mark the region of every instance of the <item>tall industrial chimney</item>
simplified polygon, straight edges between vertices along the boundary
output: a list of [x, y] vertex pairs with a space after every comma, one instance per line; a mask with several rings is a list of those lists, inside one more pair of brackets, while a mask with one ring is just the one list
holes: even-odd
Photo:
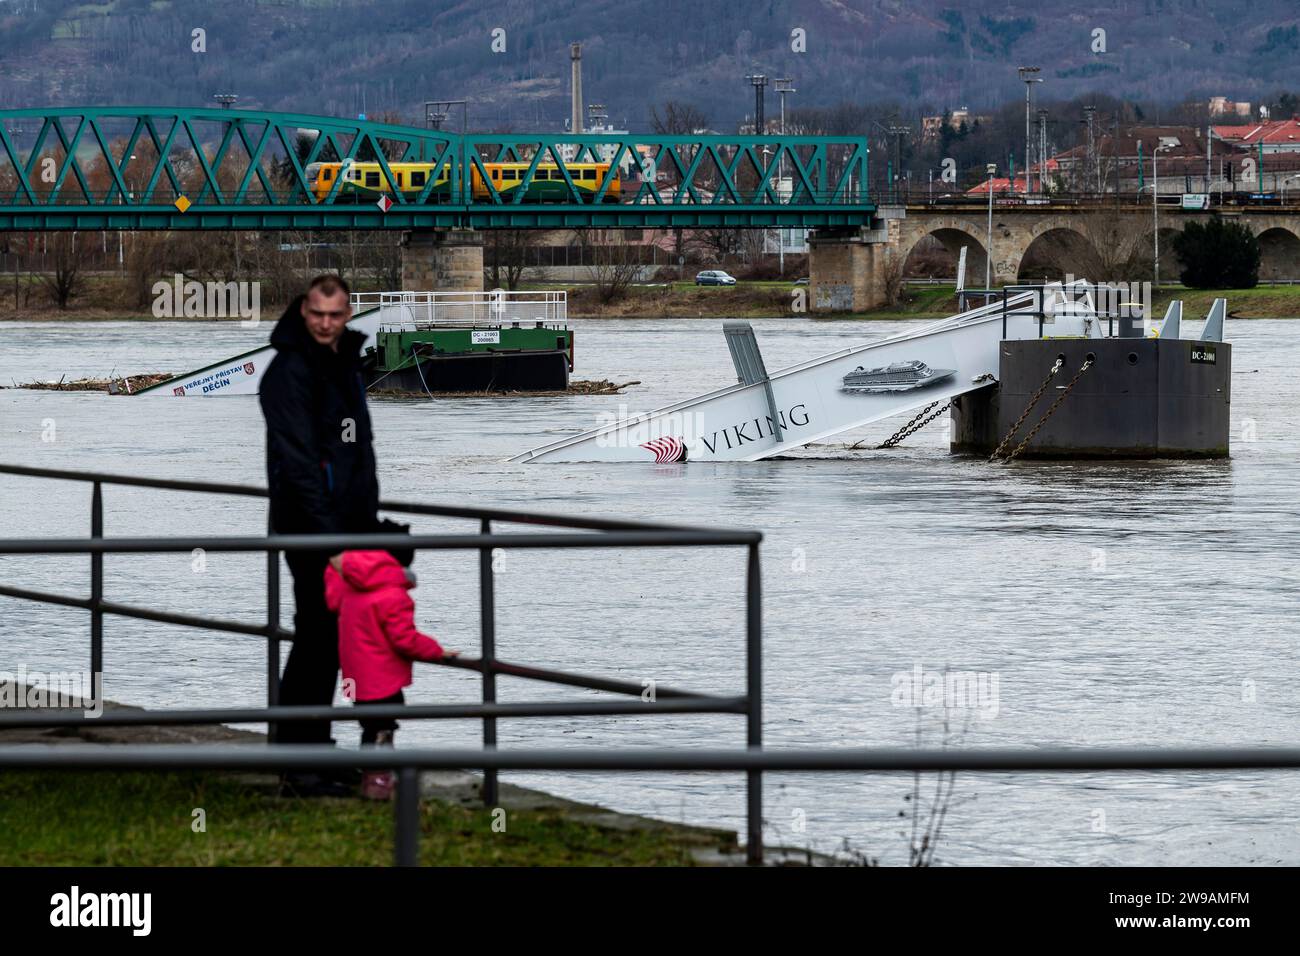
[[579, 133], [583, 131], [583, 117], [581, 63], [581, 43], [571, 43], [570, 53], [571, 57], [571, 132]]

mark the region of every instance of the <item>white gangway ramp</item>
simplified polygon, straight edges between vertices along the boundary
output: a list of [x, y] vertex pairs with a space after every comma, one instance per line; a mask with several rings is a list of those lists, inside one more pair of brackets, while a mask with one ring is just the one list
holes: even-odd
[[765, 381], [743, 382], [685, 401], [552, 442], [511, 459], [516, 462], [596, 462], [755, 461], [935, 402], [942, 402], [995, 381], [999, 370], [999, 343], [1004, 339], [1036, 337], [1040, 334], [1039, 301], [1050, 334], [1099, 335], [1091, 294], [1084, 292], [1081, 299], [1058, 286], [1044, 294], [1027, 292], [1008, 297], [1005, 310], [1001, 301], [878, 342], [848, 348], [772, 373]]

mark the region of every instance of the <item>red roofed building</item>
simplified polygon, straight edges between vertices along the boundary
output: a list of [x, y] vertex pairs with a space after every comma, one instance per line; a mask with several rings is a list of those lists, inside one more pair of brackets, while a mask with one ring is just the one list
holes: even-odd
[[1215, 138], [1224, 142], [1253, 149], [1257, 148], [1262, 144], [1264, 153], [1291, 152], [1300, 152], [1300, 119], [1293, 118], [1284, 120], [1271, 120], [1239, 125], [1216, 125], [1212, 127]]

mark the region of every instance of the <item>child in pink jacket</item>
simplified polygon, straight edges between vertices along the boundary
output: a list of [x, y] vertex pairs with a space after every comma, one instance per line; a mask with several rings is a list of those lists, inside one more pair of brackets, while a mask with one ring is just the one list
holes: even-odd
[[[332, 557], [325, 571], [326, 604], [339, 618], [339, 656], [345, 689], [356, 705], [404, 704], [402, 689], [412, 683], [412, 661], [433, 661], [445, 656], [455, 656], [457, 651], [444, 650], [434, 638], [420, 632], [414, 624], [414, 603], [408, 591], [415, 586], [415, 575], [387, 551], [347, 551]], [[390, 719], [362, 719], [362, 746], [392, 746], [397, 721]], [[387, 799], [393, 790], [393, 773], [365, 773], [361, 795], [373, 799]]]

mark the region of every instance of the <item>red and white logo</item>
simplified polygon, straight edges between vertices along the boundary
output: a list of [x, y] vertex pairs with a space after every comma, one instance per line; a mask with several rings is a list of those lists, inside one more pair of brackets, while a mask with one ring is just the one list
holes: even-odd
[[654, 454], [656, 463], [663, 463], [678, 462], [687, 460], [687, 449], [683, 440], [675, 437], [666, 436], [643, 443], [639, 446], [648, 450]]
[[254, 363], [250, 361], [244, 364], [243, 368], [246, 374], [251, 375], [254, 373]]
[[183, 387], [174, 387], [173, 392], [174, 396], [184, 396], [185, 391]]
[[385, 213], [392, 207], [393, 203], [387, 196], [381, 196], [376, 204], [381, 211]]

